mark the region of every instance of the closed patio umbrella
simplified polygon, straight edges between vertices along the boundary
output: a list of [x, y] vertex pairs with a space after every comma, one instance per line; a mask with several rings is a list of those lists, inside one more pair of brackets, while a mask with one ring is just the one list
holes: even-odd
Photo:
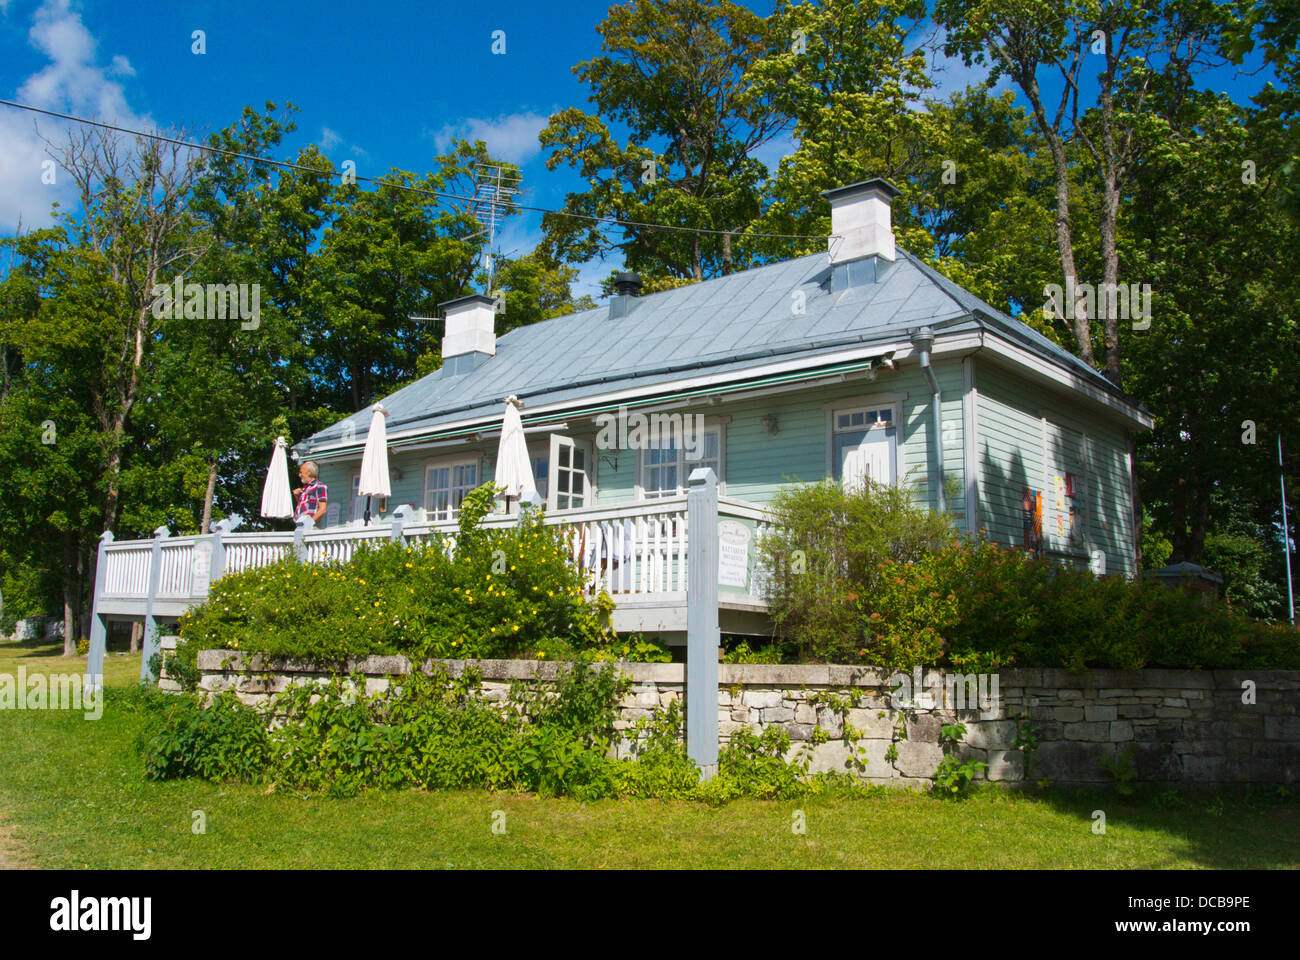
[[286, 519], [293, 517], [293, 509], [285, 450], [287, 444], [284, 437], [276, 437], [273, 455], [264, 485], [260, 515], [267, 518]]
[[375, 403], [372, 408], [372, 417], [367, 437], [362, 459], [358, 494], [367, 498], [364, 520], [367, 526], [371, 519], [370, 506], [370, 498], [374, 496], [385, 498], [391, 496], [391, 488], [388, 466], [385, 419], [389, 412], [379, 403]]
[[494, 480], [496, 486], [503, 489], [507, 514], [511, 498], [535, 503], [539, 499], [532, 471], [519, 409], [523, 406], [516, 396], [512, 395], [507, 398], [497, 456]]

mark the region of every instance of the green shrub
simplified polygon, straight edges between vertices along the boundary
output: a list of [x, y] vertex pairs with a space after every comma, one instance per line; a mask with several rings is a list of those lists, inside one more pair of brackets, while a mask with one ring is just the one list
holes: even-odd
[[205, 710], [199, 697], [176, 698], [163, 709], [159, 694], [143, 706], [164, 712], [139, 743], [147, 777], [158, 780], [187, 777], [269, 784], [273, 787], [348, 796], [366, 789], [518, 789], [588, 801], [608, 797], [690, 799], [719, 804], [738, 797], [782, 799], [829, 791], [849, 792], [866, 789], [855, 779], [843, 774], [808, 775], [807, 755], [788, 761], [789, 737], [775, 726], [758, 735], [742, 730], [720, 752], [717, 776], [704, 784], [684, 748], [681, 707], [677, 701], [639, 720], [627, 734], [633, 755], [619, 759], [609, 757], [617, 706], [630, 682], [611, 668], [593, 669], [579, 663], [543, 690], [517, 685], [503, 703], [482, 700], [480, 676], [472, 670], [454, 679], [442, 671], [392, 678], [387, 689], [365, 695], [364, 676], [335, 676], [326, 684], [297, 684], [273, 698], [264, 710], [245, 706], [231, 694], [216, 696]]
[[1103, 577], [984, 541], [954, 537], [946, 520], [911, 504], [903, 491], [869, 484], [858, 492], [845, 492], [834, 484], [825, 483], [786, 491], [775, 506], [785, 531], [762, 542], [773, 575], [768, 586], [775, 620], [805, 660], [870, 664], [890, 671], [921, 665], [945, 666], [969, 672], [991, 672], [1006, 667], [1113, 668], [1300, 669], [1300, 642], [1286, 628], [1258, 623], [1226, 604], [1144, 580]]
[[847, 663], [869, 662], [860, 651], [868, 649], [867, 606], [882, 587], [888, 564], [907, 564], [919, 561], [954, 538], [951, 519], [916, 504], [904, 487], [867, 482], [862, 488], [849, 490], [832, 479], [822, 483], [789, 488], [779, 494], [771, 506], [777, 523], [773, 533], [759, 541], [759, 551], [769, 571], [768, 593], [775, 625], [798, 645], [799, 660]]
[[273, 756], [265, 720], [258, 711], [241, 703], [233, 693], [218, 695], [205, 709], [196, 697], [179, 697], [157, 725], [147, 728], [140, 742], [147, 777], [158, 780], [187, 777], [215, 780], [230, 780], [254, 783], [261, 781]]
[[[485, 530], [474, 526], [482, 505], [468, 499], [454, 550], [444, 540], [411, 546], [392, 544], [362, 546], [347, 563], [301, 564], [291, 557], [264, 567], [222, 577], [213, 584], [209, 598], [179, 619], [180, 637], [195, 648], [222, 648], [335, 662], [375, 653], [404, 653], [416, 658], [491, 658], [564, 656], [609, 644], [615, 639], [608, 621], [614, 602], [604, 593], [594, 598], [584, 595], [582, 573], [571, 564], [561, 530], [544, 524], [539, 511], [528, 511], [516, 527]], [[490, 484], [471, 495], [492, 492]]]

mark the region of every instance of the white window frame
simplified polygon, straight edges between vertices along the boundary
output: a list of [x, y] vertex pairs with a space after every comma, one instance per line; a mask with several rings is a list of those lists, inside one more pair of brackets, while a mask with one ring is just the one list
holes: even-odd
[[[475, 482], [464, 490], [467, 492], [481, 485], [483, 481], [483, 458], [477, 454], [432, 458], [422, 461], [422, 474], [421, 505], [425, 512], [426, 520], [431, 521], [455, 520], [459, 512], [458, 506], [448, 506], [447, 516], [442, 516], [430, 506], [429, 471], [436, 469], [446, 468], [450, 471], [459, 466], [475, 465]], [[449, 484], [448, 490], [452, 500], [457, 487]]]
[[[649, 501], [676, 495], [683, 495], [687, 492], [689, 474], [704, 462], [703, 456], [694, 460], [688, 458], [684, 449], [679, 448], [677, 465], [678, 481], [676, 492], [650, 492], [645, 485], [645, 471], [650, 467], [646, 462], [645, 449], [636, 450], [634, 484], [635, 496], [638, 501]], [[705, 418], [703, 426], [703, 433], [717, 432], [718, 436], [718, 493], [725, 496], [726, 490], [725, 480], [726, 474], [726, 440], [729, 418]], [[693, 414], [682, 414], [688, 416]]]
[[[550, 462], [550, 446], [548, 437], [540, 441], [529, 441], [527, 448], [535, 486], [545, 502], [549, 503], [551, 479], [553, 475], [553, 466]], [[538, 460], [545, 460], [547, 464], [546, 491], [541, 490], [541, 478], [538, 477], [537, 464]]]
[[[1097, 545], [1092, 536], [1091, 525], [1094, 501], [1100, 510], [1102, 489], [1094, 473], [1093, 447], [1089, 430], [1083, 422], [1069, 415], [1040, 408], [1042, 455], [1042, 487], [1045, 506], [1044, 510], [1042, 543], [1045, 554], [1090, 562]], [[1051, 486], [1053, 465], [1048, 440], [1049, 424], [1059, 430], [1071, 430], [1079, 435], [1082, 472], [1074, 476], [1083, 483], [1083, 496], [1074, 498], [1080, 509], [1078, 518], [1081, 531], [1078, 541], [1072, 541], [1070, 533], [1061, 538], [1057, 536], [1054, 522], [1049, 524], [1049, 511], [1055, 517], [1057, 511]], [[1067, 499], [1066, 516], [1071, 497]]]
[[[587, 436], [575, 436], [562, 432], [556, 432], [548, 435], [547, 457], [548, 461], [548, 489], [546, 499], [546, 508], [548, 512], [565, 512], [571, 510], [582, 510], [594, 507], [597, 501], [597, 489], [595, 481], [596, 469], [596, 452], [594, 440]], [[559, 444], [568, 444], [583, 451], [585, 455], [586, 465], [583, 469], [585, 491], [583, 495], [584, 502], [582, 506], [561, 508], [557, 506], [559, 493], [557, 480], [559, 467], [558, 460], [558, 448]]]
[[891, 425], [895, 431], [891, 454], [893, 466], [894, 485], [901, 484], [904, 475], [903, 464], [903, 403], [907, 395], [889, 394], [847, 397], [822, 404], [825, 414], [825, 445], [826, 453], [825, 466], [827, 479], [836, 479], [836, 465], [834, 461], [834, 437], [839, 431], [837, 427], [837, 415], [859, 411], [890, 409], [890, 422], [878, 428], [885, 429]]
[[[343, 523], [363, 521], [365, 507], [364, 502], [365, 498], [359, 495], [360, 471], [351, 474], [349, 490], [350, 498], [349, 502], [350, 506], [348, 518]], [[387, 498], [372, 498], [372, 517], [386, 512]]]

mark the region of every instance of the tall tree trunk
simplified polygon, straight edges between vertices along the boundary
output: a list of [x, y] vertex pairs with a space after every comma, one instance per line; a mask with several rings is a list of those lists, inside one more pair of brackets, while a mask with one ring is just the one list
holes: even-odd
[[204, 501], [201, 526], [201, 533], [205, 535], [211, 533], [211, 514], [217, 476], [217, 461], [215, 455], [209, 465], [209, 472]]
[[62, 578], [64, 639], [63, 648], [63, 655], [69, 657], [76, 655], [80, 602], [80, 586], [78, 577], [77, 548], [77, 538], [74, 531], [66, 531], [63, 535], [63, 565]]
[[732, 247], [731, 242], [732, 230], [728, 229], [722, 234], [722, 275], [730, 275], [732, 268]]

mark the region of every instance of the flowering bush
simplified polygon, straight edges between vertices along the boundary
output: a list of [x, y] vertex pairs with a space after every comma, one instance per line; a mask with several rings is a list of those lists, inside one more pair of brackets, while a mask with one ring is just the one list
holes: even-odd
[[219, 648], [330, 660], [377, 653], [402, 653], [417, 657], [493, 658], [562, 656], [614, 640], [608, 619], [614, 603], [605, 593], [595, 597], [584, 594], [582, 573], [569, 562], [561, 530], [543, 524], [540, 513], [530, 512], [514, 528], [480, 529], [472, 504], [454, 547], [442, 540], [410, 547], [399, 544], [361, 547], [347, 563], [305, 564], [291, 559], [217, 579], [207, 600], [181, 618], [178, 630], [186, 648]]

